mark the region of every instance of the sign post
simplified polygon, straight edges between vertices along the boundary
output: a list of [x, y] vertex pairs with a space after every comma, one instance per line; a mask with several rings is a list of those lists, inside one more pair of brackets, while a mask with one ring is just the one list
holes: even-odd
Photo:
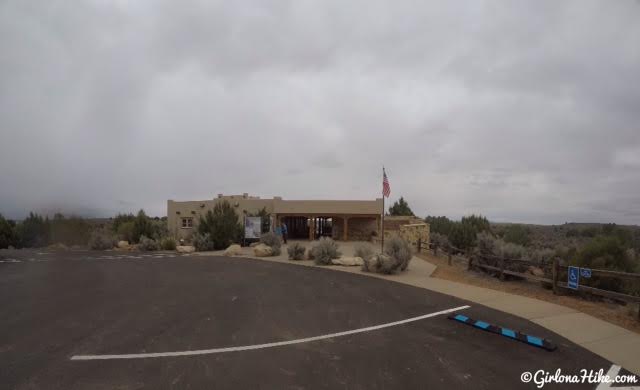
[[569, 288], [576, 290], [578, 290], [579, 287], [580, 269], [579, 267], [569, 266], [568, 269], [568, 280], [567, 284]]

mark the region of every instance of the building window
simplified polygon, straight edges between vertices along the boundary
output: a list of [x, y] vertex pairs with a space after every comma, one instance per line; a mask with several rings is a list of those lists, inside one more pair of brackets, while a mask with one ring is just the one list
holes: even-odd
[[193, 226], [193, 218], [181, 218], [182, 228], [192, 228]]

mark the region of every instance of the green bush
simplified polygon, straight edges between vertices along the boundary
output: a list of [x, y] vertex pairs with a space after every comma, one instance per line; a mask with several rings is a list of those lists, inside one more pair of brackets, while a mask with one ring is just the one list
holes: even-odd
[[142, 236], [149, 237], [153, 237], [155, 232], [153, 225], [149, 217], [145, 214], [144, 210], [141, 209], [138, 213], [133, 221], [132, 236], [133, 242], [138, 242]]
[[519, 245], [525, 246], [530, 243], [530, 233], [529, 229], [523, 226], [518, 224], [510, 225], [505, 227], [503, 239], [507, 242]]
[[456, 222], [452, 225], [449, 237], [452, 246], [462, 250], [467, 250], [475, 245], [477, 232], [472, 225], [467, 223]]
[[354, 255], [361, 258], [366, 261], [366, 260], [371, 258], [374, 254], [374, 251], [371, 245], [366, 243], [360, 243], [355, 246], [355, 248]]
[[139, 240], [138, 249], [142, 251], [156, 251], [160, 248], [159, 247], [158, 243], [154, 240], [143, 235], [142, 235]]
[[306, 250], [307, 249], [298, 243], [294, 243], [294, 244], [288, 246], [287, 251], [289, 260], [303, 260]]
[[[612, 236], [598, 236], [589, 241], [577, 254], [576, 265], [587, 268], [600, 269], [627, 272], [635, 272], [637, 266], [634, 262], [634, 258], [630, 256], [628, 251], [619, 238]], [[601, 277], [594, 276], [588, 281], [591, 286], [607, 290], [622, 291], [624, 287], [624, 281], [615, 278]]]
[[160, 240], [160, 246], [162, 250], [176, 250], [176, 246], [177, 246], [175, 239], [171, 237], [165, 237]]
[[409, 243], [405, 240], [399, 236], [393, 235], [385, 244], [385, 248], [384, 252], [394, 260], [398, 265], [399, 270], [403, 271], [407, 268], [410, 261], [413, 255], [412, 250]]
[[327, 265], [331, 264], [331, 260], [337, 258], [341, 256], [337, 243], [328, 237], [323, 237], [311, 248], [310, 253], [316, 265]]
[[213, 210], [209, 210], [204, 217], [200, 217], [198, 232], [203, 235], [209, 233], [214, 249], [226, 249], [230, 244], [241, 242], [243, 229], [241, 224], [238, 222], [238, 218], [234, 209], [227, 201], [217, 202]]
[[281, 254], [281, 241], [279, 236], [272, 232], [268, 232], [261, 235], [260, 242], [272, 248], [272, 256], [277, 256]]
[[48, 218], [44, 218], [38, 214], [30, 213], [26, 219], [16, 226], [16, 230], [19, 247], [46, 247], [49, 243], [50, 230]]
[[86, 245], [88, 242], [90, 234], [90, 226], [84, 219], [77, 217], [65, 217], [58, 212], [50, 222], [50, 243], [60, 243], [71, 246], [72, 245]]
[[136, 218], [133, 214], [129, 213], [130, 214], [122, 214], [118, 213], [113, 219], [112, 224], [111, 226], [114, 233], [119, 233], [121, 225], [126, 224], [124, 223], [129, 223], [133, 224]]
[[121, 223], [117, 229], [117, 234], [119, 239], [122, 240], [128, 241], [129, 243], [133, 243], [134, 241], [134, 221], [129, 221]]
[[461, 222], [462, 224], [471, 226], [475, 232], [475, 233], [479, 233], [485, 231], [490, 231], [491, 229], [490, 224], [487, 218], [483, 216], [473, 214], [469, 216], [462, 217]]
[[203, 233], [205, 234], [198, 233], [194, 233], [192, 239], [193, 245], [197, 251], [210, 251], [214, 249], [214, 245], [209, 233]]
[[88, 243], [89, 248], [95, 250], [101, 250], [112, 249], [115, 244], [115, 240], [111, 233], [105, 230], [102, 229], [91, 232]]
[[393, 205], [389, 207], [388, 212], [389, 210], [389, 215], [394, 216], [414, 216], [413, 212], [406, 201], [405, 201], [403, 197], [399, 197], [401, 198], [393, 204]]
[[441, 234], [445, 236], [449, 236], [454, 222], [445, 216], [427, 216], [424, 221], [430, 225], [430, 230], [431, 234], [436, 233]]
[[0, 213], [0, 249], [7, 248], [10, 246], [16, 246], [16, 237], [15, 233], [14, 228], [9, 221], [7, 221]]

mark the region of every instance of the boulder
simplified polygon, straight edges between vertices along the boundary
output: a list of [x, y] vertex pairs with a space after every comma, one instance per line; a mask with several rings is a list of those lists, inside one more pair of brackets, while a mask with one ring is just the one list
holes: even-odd
[[240, 245], [236, 244], [232, 244], [225, 250], [223, 254], [226, 256], [236, 256], [242, 254], [242, 250]]
[[129, 249], [130, 245], [128, 241], [120, 241], [117, 243], [117, 247], [120, 249]]
[[254, 254], [257, 257], [265, 257], [272, 256], [273, 252], [272, 248], [262, 243], [261, 243], [253, 248]]
[[354, 266], [360, 266], [364, 264], [364, 260], [360, 257], [342, 257], [340, 258], [331, 260], [331, 263], [335, 265]]
[[9, 245], [7, 249], [12, 250], [16, 249], [15, 248], [14, 246], [10, 245]]
[[48, 246], [47, 249], [52, 250], [67, 250], [69, 249], [65, 244], [61, 243], [56, 243]]
[[193, 246], [188, 245], [186, 246], [177, 246], [176, 249], [178, 253], [191, 253], [195, 252], [195, 247]]

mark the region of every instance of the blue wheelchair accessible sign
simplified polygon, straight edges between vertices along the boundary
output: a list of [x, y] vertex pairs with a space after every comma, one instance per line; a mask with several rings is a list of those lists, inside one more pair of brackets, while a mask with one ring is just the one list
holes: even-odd
[[580, 276], [586, 278], [590, 278], [592, 273], [590, 268], [580, 268]]
[[572, 289], [578, 289], [579, 283], [580, 271], [579, 267], [569, 266], [568, 269], [568, 287]]

